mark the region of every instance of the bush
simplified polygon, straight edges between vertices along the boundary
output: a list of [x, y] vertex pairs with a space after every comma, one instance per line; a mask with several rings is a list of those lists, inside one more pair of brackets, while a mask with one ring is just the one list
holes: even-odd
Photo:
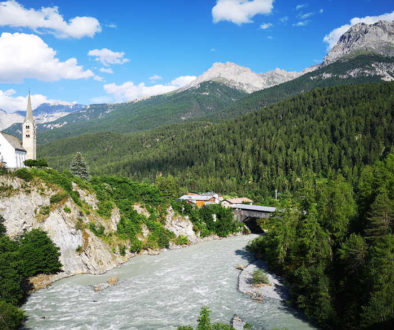
[[189, 239], [185, 236], [183, 235], [178, 236], [175, 240], [175, 244], [180, 245], [186, 245], [190, 244], [190, 243]]
[[121, 256], [125, 256], [126, 254], [126, 247], [123, 245], [119, 245], [119, 252]]
[[67, 195], [63, 193], [58, 193], [56, 194], [51, 196], [50, 199], [50, 203], [52, 204], [56, 204], [60, 202], [67, 197]]
[[21, 326], [26, 317], [22, 311], [16, 307], [12, 305], [1, 300], [0, 301], [0, 327], [3, 329], [19, 329]]
[[260, 269], [256, 269], [253, 273], [253, 277], [252, 280], [253, 284], [268, 284], [270, 283], [267, 275], [264, 271]]
[[24, 164], [29, 167], [37, 167], [41, 168], [43, 167], [47, 167], [48, 165], [47, 161], [45, 159], [41, 159], [35, 160], [29, 159], [24, 161]]
[[63, 211], [64, 209], [64, 212], [69, 213], [71, 213], [71, 209], [68, 207], [64, 207]]
[[76, 248], [76, 252], [78, 253], [82, 253], [83, 251], [82, 245], [81, 247], [80, 245]]
[[131, 243], [130, 250], [130, 252], [135, 253], [137, 253], [141, 251], [143, 246], [143, 244], [140, 240], [136, 239]]
[[18, 169], [18, 170], [14, 172], [17, 177], [22, 179], [26, 181], [31, 181], [33, 178], [33, 176], [27, 169], [23, 168], [22, 169]]
[[105, 229], [103, 225], [101, 225], [97, 228], [96, 224], [92, 222], [89, 223], [89, 228], [95, 235], [99, 237], [104, 236]]

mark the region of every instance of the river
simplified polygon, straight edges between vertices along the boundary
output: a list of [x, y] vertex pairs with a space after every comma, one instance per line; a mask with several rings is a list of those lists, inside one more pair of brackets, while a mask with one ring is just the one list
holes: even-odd
[[[23, 307], [28, 317], [26, 324], [27, 329], [175, 329], [179, 325], [196, 325], [197, 319], [201, 306], [206, 305], [212, 310], [211, 318], [213, 322], [229, 322], [233, 315], [237, 314], [245, 321], [253, 325], [253, 329], [313, 329], [310, 325], [296, 316], [294, 311], [278, 300], [266, 298], [261, 302], [257, 302], [237, 290], [237, 282], [240, 271], [235, 268], [239, 264], [247, 265], [249, 256], [244, 249], [247, 244], [256, 235], [248, 235], [204, 242], [185, 248], [166, 251], [156, 256], [143, 255], [135, 258], [103, 275], [78, 275], [58, 281], [48, 288], [33, 293]], [[92, 286], [104, 282], [111, 276], [119, 276], [119, 281], [117, 285], [98, 292], [94, 291]]]

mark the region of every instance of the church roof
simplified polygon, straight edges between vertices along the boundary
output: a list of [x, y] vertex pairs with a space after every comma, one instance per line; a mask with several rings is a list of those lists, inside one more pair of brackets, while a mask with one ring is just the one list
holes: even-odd
[[33, 120], [34, 122], [34, 118], [33, 115], [31, 101], [30, 92], [29, 90], [28, 98], [28, 102], [27, 106], [26, 115], [25, 121], [28, 120], [32, 122]]
[[22, 143], [17, 137], [1, 132], [0, 132], [6, 140], [10, 143], [13, 148], [17, 150], [26, 152], [26, 151], [23, 147]]

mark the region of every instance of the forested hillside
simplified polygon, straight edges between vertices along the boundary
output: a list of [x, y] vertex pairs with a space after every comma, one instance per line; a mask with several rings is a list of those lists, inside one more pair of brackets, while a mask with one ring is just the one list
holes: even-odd
[[361, 172], [360, 178], [354, 186], [340, 174], [330, 176], [325, 180], [309, 178], [300, 183], [296, 194], [281, 204], [281, 212], [267, 221], [264, 225], [268, 233], [252, 242], [250, 249], [267, 262], [272, 270], [284, 276], [291, 291], [291, 301], [321, 328], [338, 329], [392, 329], [394, 322], [394, 160], [394, 154], [390, 154], [382, 161], [378, 161], [372, 166], [366, 166]]
[[362, 85], [349, 85], [319, 89], [276, 104], [239, 118], [218, 124], [206, 123], [192, 123], [185, 125], [174, 125], [143, 134], [123, 135], [108, 133], [89, 135], [55, 141], [39, 148], [40, 157], [47, 158], [51, 166], [59, 169], [68, 167], [71, 157], [78, 151], [82, 152], [90, 165], [92, 173], [108, 173], [128, 176], [141, 180], [148, 178], [154, 179], [159, 173], [173, 175], [180, 184], [192, 190], [205, 190], [243, 193], [252, 196], [270, 196], [276, 188], [281, 193], [294, 190], [296, 184], [306, 176], [313, 175], [326, 177], [330, 172], [340, 170], [347, 179], [354, 182], [359, 176], [360, 170], [367, 164], [371, 164], [392, 150], [394, 138], [393, 122], [394, 102], [394, 83], [375, 83]]

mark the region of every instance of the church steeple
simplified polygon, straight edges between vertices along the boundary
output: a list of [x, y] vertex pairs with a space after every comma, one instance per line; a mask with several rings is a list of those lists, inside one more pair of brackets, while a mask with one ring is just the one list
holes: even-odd
[[26, 115], [26, 118], [27, 120], [34, 121], [34, 117], [33, 116], [31, 102], [30, 91], [29, 89], [28, 100]]
[[36, 125], [34, 120], [32, 108], [31, 101], [30, 91], [29, 91], [27, 103], [26, 116], [24, 121], [22, 125], [22, 138], [23, 146], [26, 151], [26, 159], [31, 159], [36, 160]]

